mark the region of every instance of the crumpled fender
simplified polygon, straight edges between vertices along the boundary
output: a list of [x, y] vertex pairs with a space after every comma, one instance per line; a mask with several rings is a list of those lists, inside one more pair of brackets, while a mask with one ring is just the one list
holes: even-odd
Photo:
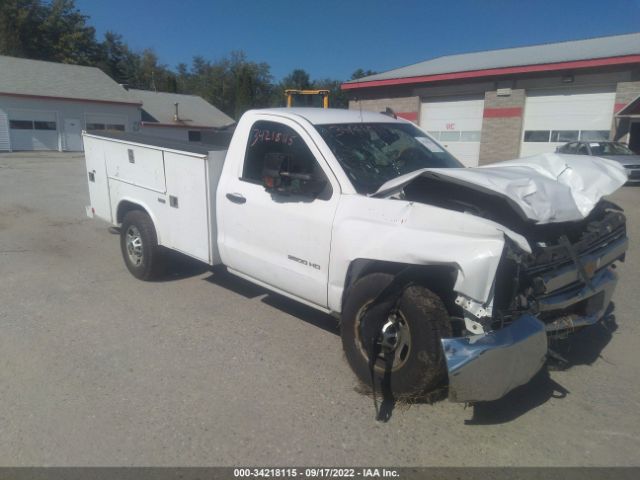
[[456, 291], [481, 303], [488, 303], [491, 299], [495, 274], [504, 248], [505, 236], [509, 237], [523, 250], [530, 252], [530, 246], [524, 237], [492, 221], [471, 215], [419, 203], [393, 199], [382, 199], [353, 195], [343, 195], [336, 213], [332, 241], [328, 296], [329, 309], [340, 313], [345, 280], [349, 266], [355, 259], [366, 259], [417, 265], [448, 265], [454, 267], [458, 273], [454, 287]]

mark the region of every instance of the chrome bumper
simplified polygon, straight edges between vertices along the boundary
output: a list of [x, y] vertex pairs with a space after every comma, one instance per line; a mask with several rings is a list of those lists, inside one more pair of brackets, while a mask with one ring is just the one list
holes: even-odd
[[500, 398], [514, 388], [528, 382], [540, 369], [546, 360], [547, 348], [547, 338], [544, 324], [534, 316], [526, 314], [505, 328], [484, 334], [467, 337], [441, 339], [446, 359], [449, 376], [449, 399], [454, 402], [488, 401]]
[[585, 286], [557, 295], [550, 296], [540, 300], [539, 304], [541, 313], [563, 309], [584, 301], [584, 314], [561, 315], [549, 319], [546, 323], [531, 314], [525, 314], [506, 327], [485, 334], [456, 338], [447, 338], [441, 340], [447, 364], [449, 379], [449, 399], [454, 402], [469, 402], [497, 400], [516, 387], [525, 384], [538, 372], [545, 362], [548, 348], [547, 335], [594, 324], [602, 318], [610, 301], [617, 282], [617, 276], [611, 268], [605, 268], [591, 279], [591, 286]]

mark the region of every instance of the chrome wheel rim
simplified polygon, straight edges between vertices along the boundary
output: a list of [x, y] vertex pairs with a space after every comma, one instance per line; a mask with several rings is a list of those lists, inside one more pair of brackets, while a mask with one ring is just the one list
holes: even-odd
[[[387, 361], [392, 359], [390, 371], [395, 371], [403, 367], [407, 362], [411, 352], [411, 334], [409, 326], [404, 316], [401, 311], [394, 311], [389, 313], [390, 314], [378, 333], [376, 342], [379, 347], [379, 352], [374, 366], [376, 370], [383, 371], [387, 370]], [[369, 302], [360, 308], [357, 314], [355, 325], [355, 336], [358, 349], [368, 364], [369, 360], [368, 349], [369, 346], [365, 345], [360, 333], [361, 331], [363, 317], [366, 309], [371, 302]]]
[[138, 266], [142, 264], [143, 258], [143, 244], [141, 235], [139, 230], [135, 225], [131, 225], [127, 228], [126, 235], [126, 248], [128, 256], [130, 261], [134, 266]]

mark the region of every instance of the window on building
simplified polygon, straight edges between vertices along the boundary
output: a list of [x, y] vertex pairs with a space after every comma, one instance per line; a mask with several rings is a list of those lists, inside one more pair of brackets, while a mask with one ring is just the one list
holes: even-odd
[[524, 142], [552, 142], [559, 143], [570, 142], [578, 140], [585, 141], [597, 141], [608, 140], [609, 136], [609, 131], [605, 130], [555, 130], [551, 131], [543, 130], [527, 130], [524, 134]]
[[551, 142], [569, 142], [578, 140], [579, 136], [579, 130], [555, 130], [551, 132]]
[[528, 130], [524, 132], [524, 142], [549, 142], [550, 134], [550, 130]]
[[106, 129], [106, 125], [103, 123], [87, 123], [86, 125], [86, 129], [89, 130], [104, 130]]
[[191, 142], [201, 142], [201, 131], [193, 130], [189, 130], [188, 133], [188, 140]]
[[481, 132], [479, 131], [461, 131], [460, 137], [460, 141], [463, 142], [480, 142], [481, 136]]
[[606, 130], [584, 130], [580, 132], [580, 140], [585, 141], [595, 141], [608, 140], [610, 131]]
[[106, 130], [119, 131], [125, 131], [125, 125], [119, 124], [107, 124], [106, 126]]
[[480, 142], [481, 136], [481, 131], [456, 131], [448, 130], [446, 131], [428, 131], [427, 133], [432, 137], [437, 140], [441, 141], [454, 142], [460, 141], [461, 142]]
[[55, 131], [56, 129], [56, 122], [46, 121], [34, 121], [34, 126], [35, 130], [46, 130]]
[[460, 131], [441, 131], [440, 134], [440, 141], [459, 141], [460, 139]]
[[10, 120], [10, 127], [11, 129], [22, 130], [32, 130], [33, 128], [33, 121], [19, 120]]

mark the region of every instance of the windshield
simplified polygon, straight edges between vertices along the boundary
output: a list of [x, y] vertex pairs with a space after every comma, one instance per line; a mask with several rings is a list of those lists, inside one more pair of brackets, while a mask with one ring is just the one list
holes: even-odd
[[351, 124], [332, 124], [315, 126], [336, 157], [352, 182], [357, 192], [365, 194], [375, 192], [384, 183], [399, 176], [424, 168], [439, 168], [464, 167], [461, 163], [435, 143], [430, 137], [411, 124], [393, 123], [355, 123]]
[[634, 153], [625, 145], [620, 143], [608, 142], [594, 142], [589, 144], [591, 149], [592, 155], [633, 155]]

